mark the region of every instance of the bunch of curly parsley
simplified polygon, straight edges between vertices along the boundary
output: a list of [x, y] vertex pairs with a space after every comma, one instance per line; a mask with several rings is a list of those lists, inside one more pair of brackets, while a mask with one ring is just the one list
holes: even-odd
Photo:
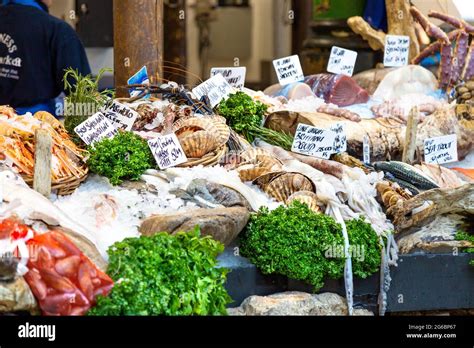
[[[344, 243], [341, 225], [329, 216], [312, 212], [306, 205], [299, 202], [295, 202], [286, 208], [282, 206], [271, 212], [264, 208], [252, 216], [240, 244], [242, 255], [248, 258], [265, 274], [281, 274], [290, 278], [304, 281], [314, 286], [315, 290], [321, 289], [326, 278], [337, 279], [343, 277], [345, 261], [343, 250]], [[378, 237], [370, 225], [360, 219], [347, 222], [348, 235], [351, 245], [359, 245], [364, 254], [361, 259], [353, 258], [353, 275], [364, 278], [378, 271], [381, 261], [381, 248], [378, 241]], [[340, 251], [342, 256], [327, 256], [329, 248]]]
[[99, 297], [96, 306], [89, 311], [87, 315], [108, 316], [138, 315], [142, 316], [169, 315], [226, 315], [226, 305], [232, 301], [224, 287], [228, 270], [223, 268], [217, 268], [216, 256], [224, 250], [224, 246], [210, 237], [200, 238], [199, 227], [191, 232], [172, 235], [165, 233], [159, 233], [151, 237], [129, 238], [114, 244], [109, 250], [109, 263], [107, 272], [115, 282], [115, 286], [107, 297]]
[[131, 132], [119, 132], [114, 138], [101, 140], [88, 148], [90, 155], [87, 164], [92, 172], [107, 177], [112, 185], [119, 185], [124, 179], [131, 180], [138, 180], [145, 171], [156, 166], [153, 155], [146, 141], [137, 135]]

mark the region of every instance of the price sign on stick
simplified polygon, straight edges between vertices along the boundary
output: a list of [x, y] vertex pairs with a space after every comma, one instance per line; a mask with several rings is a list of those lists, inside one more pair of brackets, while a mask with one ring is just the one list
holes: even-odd
[[274, 60], [273, 63], [279, 82], [282, 86], [301, 81], [304, 81], [304, 75], [298, 55], [294, 55], [288, 57]]
[[207, 95], [210, 101], [212, 109], [216, 106], [225, 98], [234, 91], [222, 74], [217, 74], [201, 84], [192, 90], [193, 94], [199, 99], [206, 95]]
[[449, 135], [438, 137], [426, 139], [424, 142], [424, 152], [425, 162], [431, 164], [442, 164], [447, 163], [454, 162], [458, 161], [457, 142], [457, 138], [456, 134]]
[[187, 158], [176, 135], [174, 133], [163, 136], [160, 136], [147, 142], [160, 169], [164, 170], [165, 169], [176, 166], [183, 163], [187, 162]]
[[139, 116], [137, 112], [126, 105], [120, 103], [116, 101], [112, 101], [112, 102], [104, 107], [103, 112], [108, 119], [112, 122], [117, 129], [123, 129], [121, 130], [131, 131], [134, 123]]
[[337, 123], [337, 124], [331, 127], [330, 130], [336, 133], [336, 137], [334, 145], [333, 153], [337, 153], [346, 152], [347, 150], [347, 138], [345, 132], [345, 128], [343, 124], [341, 123]]
[[363, 161], [365, 164], [369, 164], [371, 163], [370, 154], [370, 144], [369, 137], [366, 135], [365, 134], [363, 141]]
[[90, 145], [105, 138], [113, 138], [117, 134], [117, 130], [109, 119], [101, 112], [99, 112], [90, 117], [85, 121], [77, 126], [74, 130], [77, 135], [88, 145]]
[[295, 136], [291, 151], [297, 153], [321, 158], [325, 159], [329, 159], [330, 155], [334, 152], [334, 145], [336, 141], [337, 134], [332, 131], [318, 128], [303, 124], [299, 124]]
[[386, 35], [385, 47], [384, 60], [384, 67], [399, 67], [403, 66], [408, 65], [409, 61], [409, 54], [410, 40], [409, 36], [390, 35]]
[[357, 57], [357, 52], [349, 50], [335, 46], [332, 46], [331, 53], [328, 64], [327, 69], [328, 72], [336, 74], [343, 74], [348, 76], [352, 76]]
[[240, 90], [244, 87], [245, 83], [246, 73], [246, 67], [230, 67], [226, 68], [211, 68], [211, 77], [215, 76], [220, 73], [225, 78], [229, 85], [235, 88]]

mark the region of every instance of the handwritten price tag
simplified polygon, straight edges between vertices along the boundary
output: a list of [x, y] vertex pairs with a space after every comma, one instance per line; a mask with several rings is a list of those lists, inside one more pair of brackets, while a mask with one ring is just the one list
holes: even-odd
[[101, 140], [105, 138], [113, 138], [117, 134], [117, 130], [109, 119], [101, 112], [99, 112], [90, 117], [85, 121], [77, 126], [74, 130], [77, 135], [88, 145], [90, 145]]
[[245, 83], [246, 73], [246, 67], [230, 67], [226, 68], [211, 68], [211, 77], [221, 74], [225, 78], [229, 85], [240, 90], [244, 87]]
[[134, 123], [139, 116], [137, 112], [129, 107], [116, 101], [114, 101], [109, 104], [105, 106], [103, 112], [108, 119], [113, 123], [116, 128], [128, 131], [131, 131]]
[[454, 162], [458, 161], [457, 142], [457, 136], [454, 134], [449, 135], [427, 139], [424, 142], [424, 152], [425, 162], [431, 164], [442, 164], [447, 163]]
[[218, 105], [220, 102], [234, 91], [222, 74], [217, 74], [201, 84], [192, 90], [193, 94], [199, 99], [206, 95], [207, 95], [210, 101], [212, 108]]
[[408, 36], [390, 35], [386, 35], [385, 47], [384, 60], [384, 67], [399, 67], [403, 66], [408, 65], [409, 61], [409, 55], [410, 39]]
[[164, 170], [165, 169], [176, 166], [183, 163], [187, 162], [187, 158], [176, 135], [174, 133], [163, 136], [160, 136], [147, 142], [160, 169]]
[[345, 133], [345, 128], [343, 124], [341, 123], [337, 123], [337, 124], [331, 127], [330, 130], [336, 133], [336, 138], [333, 147], [333, 153], [337, 153], [346, 152], [347, 150], [347, 137]]
[[298, 55], [295, 55], [288, 57], [274, 60], [273, 63], [279, 82], [282, 86], [297, 82], [304, 80], [304, 75]]
[[335, 132], [318, 128], [303, 124], [299, 124], [297, 128], [292, 148], [292, 152], [316, 157], [325, 159], [329, 159], [330, 155], [333, 153], [337, 135]]
[[328, 72], [336, 74], [343, 74], [348, 76], [352, 76], [357, 57], [357, 52], [349, 50], [335, 46], [332, 46], [331, 53], [328, 64], [327, 69]]

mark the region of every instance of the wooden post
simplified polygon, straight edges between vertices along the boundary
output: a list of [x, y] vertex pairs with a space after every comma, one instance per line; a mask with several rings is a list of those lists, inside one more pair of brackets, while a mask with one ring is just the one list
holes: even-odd
[[51, 192], [51, 169], [52, 147], [52, 139], [47, 130], [41, 129], [37, 129], [35, 132], [35, 160], [34, 169], [33, 188], [35, 190], [49, 199]]
[[178, 83], [179, 84], [186, 84], [187, 82], [186, 66], [187, 62], [186, 23], [186, 0], [166, 1], [164, 11], [164, 65], [163, 70], [164, 78]]
[[293, 0], [292, 6], [294, 13], [294, 20], [292, 32], [292, 54], [300, 54], [303, 47], [303, 43], [308, 37], [309, 32], [310, 28], [310, 23], [312, 19], [312, 0]]
[[155, 83], [160, 82], [162, 77], [163, 49], [163, 0], [114, 0], [113, 4], [114, 26], [114, 63], [115, 83], [118, 97], [124, 97], [128, 96], [128, 90], [119, 87], [127, 84], [127, 80], [142, 67], [146, 65], [151, 83]]
[[407, 125], [406, 129], [405, 142], [403, 150], [402, 161], [411, 165], [414, 161], [416, 148], [416, 144], [417, 136], [416, 138], [417, 127], [420, 117], [418, 107], [413, 107], [410, 111], [408, 118]]
[[387, 34], [394, 35], [405, 35], [410, 37], [410, 50], [409, 59], [410, 61], [419, 54], [420, 48], [415, 29], [415, 23], [409, 10], [410, 8], [410, 0], [385, 0], [388, 24], [388, 29]]

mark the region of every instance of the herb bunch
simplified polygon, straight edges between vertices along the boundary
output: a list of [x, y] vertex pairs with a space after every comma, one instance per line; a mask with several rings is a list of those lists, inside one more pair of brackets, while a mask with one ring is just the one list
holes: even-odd
[[[241, 251], [243, 256], [247, 257], [265, 274], [281, 274], [293, 279], [301, 280], [313, 285], [316, 291], [324, 285], [325, 278], [338, 279], [343, 277], [345, 261], [343, 253], [340, 257], [327, 257], [329, 248], [343, 250], [344, 242], [341, 225], [332, 218], [322, 214], [317, 214], [310, 210], [307, 205], [299, 202], [295, 202], [287, 207], [282, 206], [271, 212], [264, 208], [252, 216], [241, 241]], [[360, 245], [360, 249], [364, 250], [364, 259], [353, 258], [353, 275], [364, 278], [377, 271], [381, 261], [380, 247], [376, 233], [364, 220], [352, 220], [346, 224], [351, 245]]]
[[155, 167], [154, 157], [146, 141], [139, 136], [131, 132], [126, 132], [120, 131], [114, 138], [108, 139], [104, 139], [88, 147], [90, 155], [87, 163], [91, 171], [100, 175], [107, 177], [112, 185], [119, 185], [124, 179], [131, 180], [139, 180], [140, 176], [147, 170]]
[[99, 83], [105, 73], [113, 71], [110, 69], [101, 69], [95, 78], [90, 75], [82, 76], [77, 69], [67, 68], [63, 77], [64, 85], [64, 89], [67, 95], [65, 98], [65, 105], [72, 105], [76, 111], [76, 105], [80, 111], [80, 115], [74, 114], [68, 114], [68, 109], [65, 107], [65, 127], [75, 143], [81, 144], [82, 140], [75, 134], [74, 130], [77, 126], [95, 113], [106, 104], [109, 98], [113, 98], [114, 94], [112, 90], [106, 90], [99, 93]]
[[159, 233], [151, 237], [129, 238], [114, 244], [109, 250], [109, 263], [107, 272], [116, 283], [108, 297], [99, 297], [96, 306], [89, 311], [88, 315], [105, 316], [138, 315], [148, 316], [153, 315], [221, 315], [226, 314], [226, 306], [231, 300], [224, 287], [228, 270], [217, 267], [216, 256], [224, 250], [224, 246], [210, 237], [200, 238], [199, 228], [187, 233], [182, 232], [172, 236], [167, 233]]
[[[459, 241], [467, 241], [474, 245], [474, 235], [472, 235], [464, 231], [458, 231], [455, 236], [455, 239]], [[468, 253], [474, 253], [474, 247], [470, 247], [472, 248], [467, 248], [464, 250]], [[470, 259], [469, 265], [474, 266], [474, 259], [472, 259], [471, 261]]]
[[293, 140], [292, 136], [263, 127], [262, 124], [268, 107], [259, 101], [254, 101], [250, 96], [242, 92], [238, 92], [231, 95], [225, 100], [220, 103], [217, 110], [218, 114], [226, 118], [230, 127], [245, 137], [250, 143], [257, 137], [271, 144], [279, 146], [287, 150], [291, 150]]

